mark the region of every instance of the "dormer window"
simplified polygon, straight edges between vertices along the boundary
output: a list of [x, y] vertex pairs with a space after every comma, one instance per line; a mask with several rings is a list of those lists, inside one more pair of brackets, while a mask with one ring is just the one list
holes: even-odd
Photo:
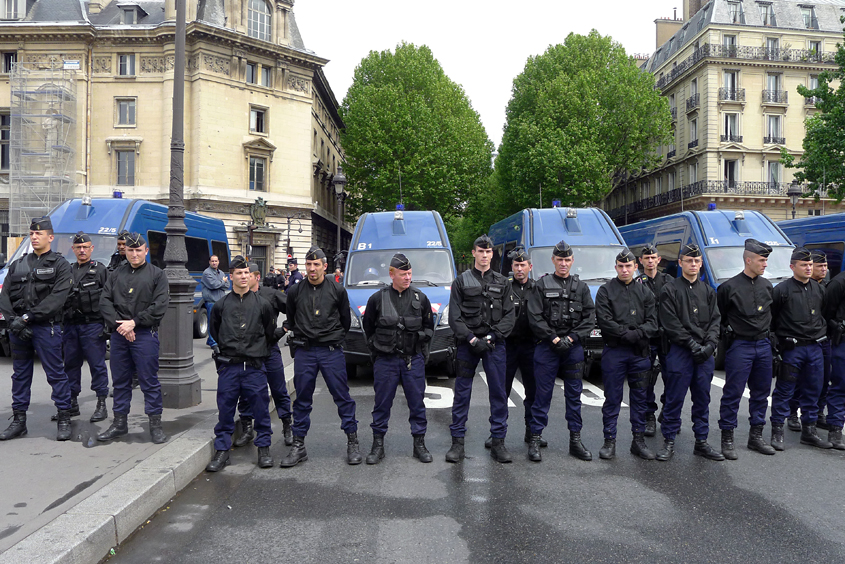
[[119, 3], [118, 7], [120, 10], [120, 24], [127, 25], [134, 25], [139, 23], [140, 19], [146, 16], [147, 14], [139, 5], [131, 3]]
[[270, 7], [265, 0], [249, 0], [248, 9], [248, 36], [265, 41], [271, 41], [271, 33], [272, 13]]
[[122, 23], [128, 25], [137, 23], [137, 15], [134, 7], [129, 8], [122, 8]]
[[19, 20], [24, 18], [26, 14], [26, 0], [2, 0], [2, 19], [9, 20]]

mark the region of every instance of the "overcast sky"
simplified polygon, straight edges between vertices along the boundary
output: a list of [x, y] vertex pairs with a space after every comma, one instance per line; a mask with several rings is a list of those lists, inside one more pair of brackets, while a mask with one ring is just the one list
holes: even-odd
[[655, 49], [655, 19], [661, 17], [671, 18], [676, 7], [681, 18], [682, 0], [522, 0], [515, 1], [482, 0], [295, 0], [294, 13], [306, 47], [330, 61], [324, 69], [339, 104], [343, 100], [352, 80], [354, 69], [370, 51], [393, 50], [400, 41], [429, 46], [450, 79], [462, 86], [496, 147], [500, 144], [505, 118], [505, 108], [510, 98], [513, 79], [522, 71], [528, 56], [541, 54], [551, 45], [561, 43], [570, 32], [586, 34], [593, 28], [621, 43], [629, 54], [652, 53]]

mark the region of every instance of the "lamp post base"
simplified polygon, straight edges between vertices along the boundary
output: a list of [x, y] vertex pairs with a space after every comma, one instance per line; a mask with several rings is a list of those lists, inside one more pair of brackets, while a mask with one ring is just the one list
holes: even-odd
[[201, 380], [195, 369], [193, 358], [193, 316], [195, 280], [189, 276], [185, 269], [184, 276], [173, 276], [169, 270], [164, 270], [168, 275], [170, 287], [170, 300], [167, 311], [160, 327], [160, 336], [161, 342], [159, 380], [161, 384], [163, 397], [163, 407], [171, 409], [177, 409], [191, 407], [201, 403]]

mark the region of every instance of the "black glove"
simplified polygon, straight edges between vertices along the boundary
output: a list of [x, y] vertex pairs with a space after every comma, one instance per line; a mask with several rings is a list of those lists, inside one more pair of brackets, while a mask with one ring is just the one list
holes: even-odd
[[573, 344], [567, 337], [563, 337], [556, 343], [552, 343], [552, 348], [554, 352], [560, 356], [565, 356]]
[[621, 337], [622, 342], [629, 345], [633, 345], [637, 343], [640, 339], [640, 334], [638, 330], [634, 329], [625, 330]]
[[699, 345], [697, 350], [693, 352], [693, 360], [696, 364], [700, 364], [705, 362], [713, 355], [714, 349], [713, 344], [708, 344], [704, 346]]
[[491, 344], [485, 339], [476, 337], [475, 341], [472, 343], [470, 343], [473, 350], [474, 354], [481, 355], [489, 351], [493, 348]]
[[27, 324], [24, 321], [21, 316], [16, 316], [11, 322], [9, 326], [9, 330], [21, 339], [21, 334], [23, 330], [27, 328]]
[[275, 342], [278, 342], [287, 332], [287, 330], [283, 327], [277, 327], [274, 331], [274, 333], [273, 338]]

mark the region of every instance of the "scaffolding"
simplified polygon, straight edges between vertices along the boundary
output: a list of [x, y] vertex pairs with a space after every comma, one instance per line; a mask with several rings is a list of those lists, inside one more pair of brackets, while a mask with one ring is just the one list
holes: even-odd
[[64, 201], [72, 197], [76, 186], [76, 124], [77, 108], [75, 71], [66, 69], [62, 61], [50, 63], [14, 63], [10, 77], [11, 93], [9, 230], [12, 235], [27, 234], [32, 218], [45, 215]]

